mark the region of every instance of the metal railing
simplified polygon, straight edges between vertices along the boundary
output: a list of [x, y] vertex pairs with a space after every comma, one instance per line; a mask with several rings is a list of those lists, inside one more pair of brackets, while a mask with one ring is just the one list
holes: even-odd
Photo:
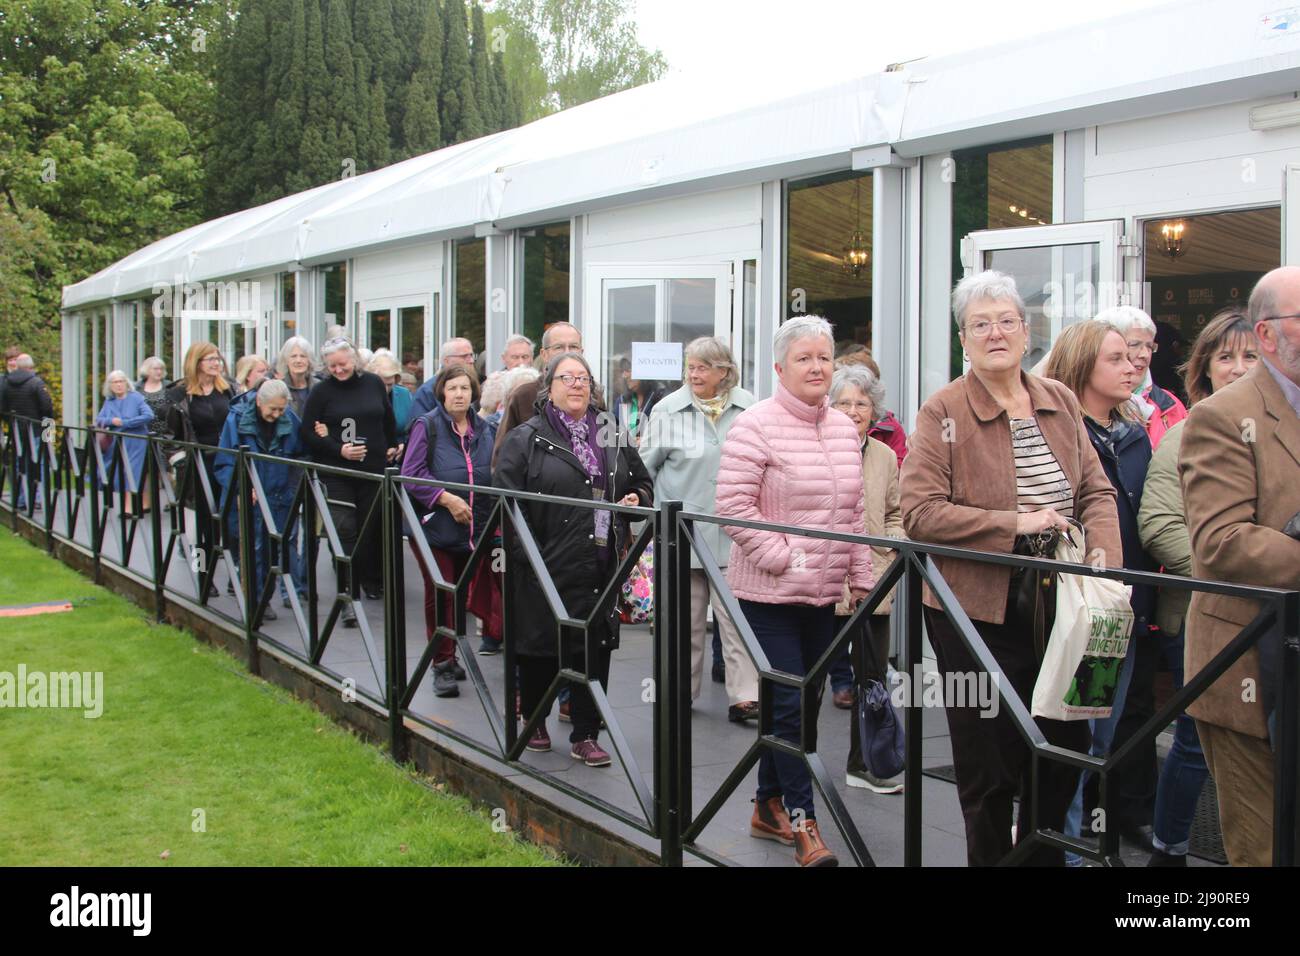
[[[830, 664], [892, 589], [902, 642], [900, 666], [906, 674], [923, 659], [922, 587], [927, 586], [980, 670], [992, 675], [1001, 701], [1031, 753], [1031, 800], [1021, 813], [1021, 838], [1003, 863], [1023, 863], [1039, 847], [1061, 848], [1107, 865], [1119, 864], [1119, 833], [1104, 828], [1096, 843], [1038, 825], [1038, 798], [1044, 765], [1052, 762], [1096, 773], [1103, 819], [1112, 819], [1113, 777], [1253, 646], [1276, 662], [1277, 685], [1262, 688], [1263, 700], [1275, 702], [1274, 864], [1296, 864], [1300, 723], [1300, 592], [985, 553], [918, 542], [730, 519], [685, 510], [679, 501], [637, 507], [409, 478], [390, 467], [383, 475], [145, 436], [8, 418], [0, 451], [0, 504], [16, 531], [22, 524], [40, 531], [49, 550], [58, 541], [87, 551], [97, 578], [104, 563], [138, 579], [152, 591], [153, 613], [162, 621], [169, 601], [202, 608], [246, 642], [250, 670], [260, 669], [260, 648], [268, 645], [302, 669], [348, 686], [386, 718], [392, 756], [405, 760], [413, 724], [455, 741], [504, 771], [523, 774], [656, 841], [663, 865], [682, 865], [686, 853], [722, 865], [730, 862], [699, 839], [766, 750], [802, 759], [854, 862], [875, 865], [868, 843], [836, 789], [819, 750], [816, 714]], [[1104, 759], [1050, 744], [933, 562], [938, 556], [1254, 599], [1262, 607], [1255, 619], [1127, 740]], [[810, 670], [802, 676], [773, 668], [697, 525], [796, 531], [805, 538], [888, 546], [897, 557]], [[759, 674], [759, 723], [754, 740], [696, 813], [692, 790], [692, 720], [690, 696], [691, 556], [695, 555]], [[642, 552], [652, 543], [655, 551], [651, 762], [644, 775], [606, 690], [592, 674], [594, 623], [609, 612]], [[552, 579], [525, 512], [530, 502], [612, 512], [615, 520], [642, 523], [585, 617], [571, 614]], [[632, 810], [524, 761], [524, 748], [566, 683], [589, 689], [636, 801]], [[421, 523], [408, 489], [422, 485], [489, 495], [495, 500], [487, 526], [455, 581], [444, 576], [423, 534], [403, 535]], [[383, 586], [382, 633], [372, 627], [364, 602], [350, 596], [355, 554], [345, 547], [323, 479], [333, 474], [374, 483], [378, 489], [358, 522], [358, 538], [372, 529], [380, 536]], [[585, 668], [563, 666], [531, 713], [516, 715], [516, 659], [510, 624], [516, 614], [554, 619], [557, 654], [570, 640], [585, 648]], [[438, 638], [455, 640], [488, 729], [485, 740], [421, 702]], [[484, 562], [503, 578], [503, 694], [497, 699], [470, 643], [469, 589]], [[908, 694], [903, 708], [906, 742], [903, 863], [922, 864], [922, 703]], [[408, 659], [404, 577], [410, 559], [452, 603], [451, 621], [439, 624], [413, 666]], [[345, 611], [354, 613], [365, 662], [358, 678], [324, 659], [339, 638]], [[773, 733], [772, 692], [779, 685], [801, 693], [801, 740], [791, 742]], [[259, 463], [290, 465], [295, 474], [291, 504], [277, 510], [267, 498]], [[290, 605], [297, 640], [267, 632], [261, 624], [279, 583]], [[547, 608], [514, 608], [510, 595], [513, 575], [529, 575], [541, 586]], [[331, 596], [318, 578], [317, 559], [321, 543], [341, 585]], [[233, 460], [231, 487], [221, 488], [209, 471], [213, 454]], [[215, 583], [223, 566], [235, 591], [235, 613], [221, 606]], [[126, 441], [149, 443], [139, 477], [130, 464]], [[171, 457], [182, 451], [185, 463], [173, 479]]]

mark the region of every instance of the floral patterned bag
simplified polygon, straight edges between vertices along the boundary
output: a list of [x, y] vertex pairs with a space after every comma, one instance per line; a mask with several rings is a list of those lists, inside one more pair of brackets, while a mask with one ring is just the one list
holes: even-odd
[[654, 546], [650, 541], [622, 586], [619, 612], [622, 623], [633, 624], [652, 624], [654, 619]]

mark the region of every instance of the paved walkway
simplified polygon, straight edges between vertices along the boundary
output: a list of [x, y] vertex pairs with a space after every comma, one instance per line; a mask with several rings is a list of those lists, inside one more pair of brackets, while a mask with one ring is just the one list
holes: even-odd
[[[877, 865], [902, 865], [904, 801], [900, 795], [882, 795], [845, 787], [843, 771], [848, 751], [848, 714], [831, 706], [828, 694], [819, 719], [821, 757]], [[650, 788], [653, 783], [653, 704], [642, 700], [646, 679], [654, 677], [652, 639], [647, 627], [626, 627], [620, 649], [613, 656], [608, 696], [637, 767]], [[707, 673], [701, 697], [691, 710], [692, 790], [695, 810], [702, 808], [755, 739], [756, 727], [726, 721], [727, 700], [723, 686], [709, 681]], [[612, 767], [593, 770], [568, 757], [567, 728], [552, 712], [548, 725], [556, 749], [548, 754], [524, 753], [523, 762], [639, 817], [641, 812], [624, 768], [626, 756], [615, 753], [606, 733], [601, 739], [615, 757]], [[727, 801], [700, 838], [699, 845], [742, 866], [793, 866], [793, 851], [778, 844], [749, 837], [748, 826], [756, 769]], [[380, 675], [385, 672], [382, 603], [368, 600], [360, 604], [373, 630], [372, 653], [359, 630], [337, 628], [328, 644], [321, 663], [336, 679], [354, 678], [358, 691], [382, 699]], [[966, 864], [964, 831], [954, 784], [924, 777], [922, 855], [924, 865], [959, 866]], [[468, 681], [461, 685], [461, 697], [450, 699], [434, 698], [430, 673], [414, 696], [413, 709], [430, 720], [490, 746], [494, 739], [481, 701]], [[413, 556], [404, 548], [408, 674], [412, 673], [424, 648], [423, 587]], [[941, 710], [928, 709], [923, 712], [923, 767], [952, 764], [946, 720]], [[305, 657], [305, 641], [291, 613], [282, 609], [278, 594], [273, 601], [280, 619], [265, 623], [260, 632], [300, 658]], [[499, 655], [462, 662], [480, 668], [497, 712], [501, 711], [504, 657]], [[151, 576], [147, 522], [141, 523], [131, 550], [130, 568], [141, 576]], [[185, 597], [195, 597], [193, 581], [178, 556], [170, 568], [166, 585]], [[493, 772], [510, 777], [564, 805], [578, 808], [582, 804], [497, 764]], [[322, 626], [334, 589], [334, 575], [323, 552], [318, 563]], [[223, 565], [216, 576], [221, 594], [208, 607], [233, 616], [238, 614], [237, 600], [224, 592], [229, 573]], [[850, 859], [845, 842], [824, 810], [819, 812], [825, 838], [846, 864]], [[119, 564], [124, 540], [116, 520], [105, 533], [104, 559]], [[75, 540], [89, 546], [88, 497], [78, 518]], [[1130, 848], [1123, 853], [1128, 865], [1145, 865], [1145, 854]], [[56, 531], [64, 531], [66, 510], [60, 501]], [[613, 829], [635, 838], [635, 831], [621, 824]], [[466, 755], [473, 752], [451, 744], [449, 748]]]

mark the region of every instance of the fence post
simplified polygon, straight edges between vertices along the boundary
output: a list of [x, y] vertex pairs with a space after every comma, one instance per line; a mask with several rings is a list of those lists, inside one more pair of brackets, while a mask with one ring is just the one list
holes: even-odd
[[86, 470], [88, 474], [90, 490], [91, 520], [92, 579], [95, 584], [102, 584], [100, 554], [102, 539], [100, 505], [100, 482], [101, 478], [99, 466], [100, 457], [95, 453], [99, 435], [93, 430], [88, 430], [88, 443], [85, 450]]
[[680, 630], [679, 609], [683, 607], [682, 576], [684, 567], [686, 594], [689, 595], [689, 553], [684, 554], [678, 531], [678, 516], [683, 509], [680, 501], [659, 502], [654, 539], [655, 619], [654, 633], [657, 667], [655, 695], [658, 719], [655, 724], [654, 752], [657, 756], [656, 815], [660, 838], [662, 866], [682, 866], [683, 792], [690, 784], [690, 772], [683, 764], [690, 752], [684, 745], [685, 711], [688, 707], [679, 674], [680, 643]]
[[[919, 868], [922, 864], [921, 830], [923, 781], [921, 776], [923, 713], [915, 704], [916, 696], [909, 692], [904, 707], [905, 751], [904, 825], [904, 866]], [[905, 687], [913, 691], [911, 683], [915, 668], [919, 666], [922, 658], [923, 613], [922, 608], [922, 578], [918, 563], [924, 556], [909, 549], [900, 550], [900, 559], [908, 562], [900, 581], [895, 606], [896, 611], [901, 611], [902, 665]]]
[[55, 486], [58, 472], [54, 465], [52, 452], [53, 444], [54, 420], [50, 418], [43, 418], [41, 424], [41, 437], [40, 441], [41, 455], [41, 474], [47, 476], [43, 486], [44, 524], [47, 553], [53, 555], [54, 545], [54, 517], [56, 509], [54, 503], [58, 497], [58, 489], [51, 493], [51, 488]]
[[388, 467], [385, 472], [381, 489], [380, 516], [382, 525], [385, 650], [387, 670], [387, 694], [390, 754], [397, 763], [404, 763], [408, 756], [400, 705], [406, 688], [406, 656], [403, 557], [400, 515], [396, 502], [399, 467]]
[[[248, 445], [240, 445], [237, 454], [237, 515], [242, 589], [244, 593], [244, 632], [248, 653], [248, 668], [251, 673], [260, 674], [260, 658], [254, 621], [256, 608], [256, 580], [255, 551], [252, 533], [253, 526], [251, 484], [248, 473]], [[215, 501], [219, 534], [224, 532], [224, 519], [221, 515], [220, 497]]]
[[1276, 749], [1274, 792], [1275, 806], [1273, 860], [1274, 866], [1296, 866], [1297, 844], [1300, 840], [1300, 821], [1297, 816], [1297, 775], [1300, 771], [1300, 592], [1290, 592], [1278, 602], [1279, 618], [1276, 625], [1282, 632], [1280, 690], [1276, 712]]
[[153, 555], [153, 579], [155, 620], [159, 623], [163, 623], [165, 619], [165, 572], [162, 539], [162, 521], [161, 517], [163, 498], [158, 440], [151, 435], [147, 440], [146, 469], [146, 486], [149, 490], [150, 504], [149, 510], [151, 547]]
[[5, 421], [8, 425], [7, 441], [3, 450], [5, 461], [5, 469], [9, 484], [12, 528], [16, 534], [18, 530], [18, 487], [19, 477], [17, 471], [17, 461], [15, 449], [16, 419], [13, 415], [5, 415]]

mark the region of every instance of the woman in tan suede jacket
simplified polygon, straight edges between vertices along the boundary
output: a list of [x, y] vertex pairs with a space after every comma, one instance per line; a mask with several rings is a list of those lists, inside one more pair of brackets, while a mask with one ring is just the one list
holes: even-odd
[[[1123, 564], [1115, 496], [1086, 432], [1077, 400], [1064, 385], [1022, 372], [1021, 364], [1029, 346], [1024, 304], [1011, 277], [991, 271], [964, 278], [953, 291], [953, 311], [971, 371], [937, 392], [921, 407], [901, 476], [903, 523], [909, 539], [983, 551], [1014, 553], [1017, 537], [1067, 527], [1067, 517], [1083, 523], [1089, 560], [1113, 567]], [[1031, 755], [1005, 707], [990, 715], [968, 701], [945, 700], [959, 794], [966, 826], [968, 859], [972, 865], [994, 865], [1011, 851], [1012, 802], [1018, 790], [1026, 809]], [[934, 562], [996, 661], [1004, 677], [1027, 707], [1040, 665], [1029, 625], [1016, 613], [1012, 568], [938, 557]], [[941, 672], [980, 680], [981, 669], [927, 587], [924, 599], [929, 634]], [[1032, 826], [1060, 830], [1077, 784], [1078, 771], [1051, 760], [1040, 765], [1039, 814]], [[1050, 743], [1085, 753], [1089, 745], [1087, 722], [1036, 721]], [[1062, 851], [1039, 847], [1027, 858], [1038, 865], [1063, 865]], [[1022, 839], [1031, 831], [1027, 817], [1017, 827]]]

